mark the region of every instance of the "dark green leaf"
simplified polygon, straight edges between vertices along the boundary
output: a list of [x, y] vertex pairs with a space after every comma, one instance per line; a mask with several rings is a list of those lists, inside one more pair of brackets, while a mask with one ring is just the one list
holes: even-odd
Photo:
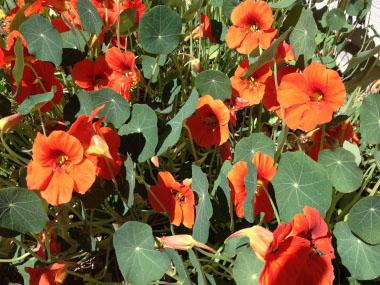
[[333, 185], [338, 191], [346, 193], [352, 192], [356, 190], [361, 186], [363, 175], [362, 171], [357, 166], [355, 162], [355, 157], [352, 153], [347, 150], [343, 148], [338, 148], [334, 150], [329, 150], [327, 149], [320, 152], [318, 158], [318, 163], [322, 165], [328, 174], [331, 180]]
[[103, 22], [97, 10], [92, 3], [88, 0], [81, 0], [77, 2], [77, 8], [80, 20], [82, 25], [84, 29], [94, 34], [99, 35], [101, 32]]
[[304, 206], [309, 206], [318, 210], [323, 217], [331, 203], [332, 185], [323, 167], [313, 160], [302, 151], [284, 153], [280, 161], [277, 172], [272, 182], [279, 211], [280, 218], [288, 223], [297, 213], [303, 213]]
[[235, 149], [234, 162], [242, 161], [251, 162], [253, 157], [255, 153], [259, 151], [272, 157], [273, 157], [275, 152], [274, 145], [272, 140], [262, 133], [253, 133], [248, 137], [241, 139], [237, 144]]
[[376, 94], [371, 94], [363, 100], [363, 102], [359, 110], [360, 116], [360, 131], [362, 136], [362, 140], [370, 144], [375, 144], [380, 143], [380, 96]]
[[139, 25], [139, 40], [145, 51], [155, 54], [170, 54], [177, 46], [179, 44], [182, 25], [181, 17], [174, 11], [162, 5], [157, 5], [141, 17]]
[[43, 61], [48, 61], [52, 62], [57, 66], [61, 63], [62, 59], [62, 40], [60, 35], [55, 27], [51, 24], [49, 20], [39, 15], [34, 14], [20, 26], [19, 30], [24, 37], [27, 43], [28, 47], [29, 53], [33, 55], [37, 58]]
[[372, 246], [367, 244], [352, 234], [347, 223], [345, 222], [340, 222], [335, 225], [333, 233], [337, 240], [337, 249], [343, 265], [348, 269], [352, 276], [360, 280], [372, 280], [380, 275], [380, 245]]
[[291, 27], [277, 39], [273, 42], [269, 48], [269, 49], [265, 50], [254, 63], [249, 66], [248, 71], [241, 77], [244, 81], [246, 79], [258, 69], [266, 63], [270, 61], [274, 58], [278, 45], [286, 39], [291, 31], [293, 30], [293, 27]]
[[31, 232], [36, 233], [41, 232], [49, 220], [46, 214], [45, 210], [39, 197], [35, 192], [22, 188], [13, 187], [9, 188], [5, 188], [0, 190], [0, 227], [23, 233]]
[[145, 145], [141, 153], [139, 154], [138, 161], [141, 162], [145, 161], [155, 155], [155, 149], [157, 145], [158, 139], [157, 118], [155, 113], [148, 105], [142, 104], [133, 104], [132, 117], [131, 121], [127, 124], [122, 126], [119, 131], [119, 135], [126, 135], [136, 133], [141, 133], [145, 138]]
[[196, 13], [200, 12], [199, 11], [202, 7], [204, 0], [198, 0], [190, 6], [190, 8], [186, 11], [182, 17], [184, 23], [186, 23], [192, 20]]
[[304, 60], [307, 61], [313, 56], [316, 46], [315, 39], [318, 30], [311, 9], [303, 9], [300, 17], [294, 29], [289, 38], [291, 46], [295, 54], [296, 60], [302, 53], [304, 56]]
[[165, 58], [165, 56], [160, 57], [160, 59], [155, 70], [154, 74], [153, 75], [154, 68], [156, 64], [157, 60], [158, 59], [145, 55], [143, 55], [142, 58], [142, 62], [143, 74], [145, 78], [150, 79], [152, 76], [152, 78], [151, 82], [154, 83], [157, 81], [157, 77], [160, 69], [159, 70], [159, 66], [163, 66], [165, 62], [164, 60], [163, 64], [161, 58]]
[[365, 0], [348, 0], [347, 2], [346, 11], [348, 15], [353, 16], [358, 16], [361, 10], [362, 11], [365, 7]]
[[[120, 15], [120, 36], [126, 36], [132, 32], [135, 28], [136, 27], [137, 29], [137, 25], [135, 25], [136, 20], [137, 16], [137, 9], [135, 8], [131, 8], [124, 10]], [[114, 30], [116, 34], [116, 22], [112, 25], [113, 32]]]
[[352, 232], [353, 232], [366, 242], [372, 244], [376, 244], [380, 243], [380, 196], [368, 196], [358, 201], [349, 212], [348, 220], [348, 224]]
[[259, 281], [260, 274], [264, 266], [264, 263], [258, 259], [255, 253], [251, 247], [249, 247], [238, 253], [233, 270], [233, 276], [235, 281], [237, 285], [256, 284], [260, 284]]
[[289, 7], [291, 5], [297, 1], [298, 0], [281, 0], [275, 3], [270, 3], [269, 6], [273, 9], [280, 9]]
[[79, 92], [78, 96], [80, 103], [81, 108], [78, 115], [83, 114], [90, 115], [94, 109], [104, 104], [106, 106], [99, 112], [98, 117], [100, 118], [106, 116], [105, 123], [112, 123], [116, 128], [120, 128], [125, 121], [129, 118], [130, 114], [130, 110], [128, 102], [120, 94], [116, 93], [113, 89], [107, 88], [103, 88], [96, 91], [87, 92], [83, 91]]
[[184, 120], [193, 114], [196, 108], [198, 101], [198, 94], [194, 88], [190, 96], [186, 102], [179, 111], [173, 119], [169, 121], [167, 125], [171, 130], [169, 134], [165, 139], [163, 143], [159, 149], [156, 155], [160, 155], [167, 150], [167, 148], [176, 144], [180, 136]]
[[129, 188], [128, 203], [128, 207], [130, 207], [133, 205], [134, 199], [135, 180], [134, 165], [132, 159], [128, 153], [127, 159], [124, 163], [124, 165], [126, 169], [126, 178], [128, 182]]
[[19, 30], [19, 28], [24, 21], [28, 19], [29, 18], [24, 15], [25, 11], [28, 7], [29, 6], [25, 5], [24, 6], [20, 8], [17, 12], [10, 25], [10, 31]]
[[123, 224], [116, 232], [113, 238], [113, 242], [120, 271], [125, 279], [130, 282], [135, 284], [142, 285], [161, 278], [169, 267], [170, 263], [170, 257], [165, 253], [154, 249], [154, 239], [152, 235], [152, 230], [149, 225], [134, 221]]
[[232, 94], [232, 89], [230, 80], [225, 73], [219, 71], [211, 70], [207, 70], [209, 71], [204, 71], [198, 74], [195, 80], [195, 86], [198, 90], [201, 95], [205, 95], [209, 94], [215, 99], [219, 99], [223, 101], [230, 98]]
[[209, 195], [208, 190], [208, 181], [206, 175], [202, 171], [200, 167], [192, 165], [192, 183], [191, 187], [198, 195], [199, 200], [196, 209], [196, 216], [195, 223], [193, 229], [193, 235], [194, 239], [202, 243], [206, 243], [209, 235], [210, 219], [213, 213], [212, 206]]
[[22, 79], [23, 75], [24, 67], [24, 55], [23, 50], [24, 50], [21, 39], [22, 38], [18, 37], [15, 44], [14, 49], [14, 51], [16, 58], [15, 64], [13, 69], [12, 72], [13, 77], [16, 83], [20, 83]]
[[232, 11], [235, 7], [239, 5], [239, 0], [223, 0], [223, 4], [222, 6], [223, 12], [226, 17], [230, 18]]
[[326, 20], [327, 24], [331, 29], [336, 30], [340, 30], [346, 23], [346, 19], [344, 13], [339, 9], [336, 8], [329, 11], [326, 16]]
[[361, 63], [380, 52], [380, 45], [377, 46], [370, 50], [368, 50], [350, 59], [349, 64], [346, 69], [345, 71], [345, 75], [346, 74], [352, 69], [356, 67]]
[[19, 107], [18, 112], [24, 115], [28, 114], [28, 113], [39, 109], [45, 105], [48, 102], [53, 99], [55, 93], [51, 92], [46, 92], [48, 93], [44, 93], [35, 95], [29, 95]]
[[254, 204], [253, 206], [254, 196], [256, 191], [257, 185], [257, 168], [252, 162], [248, 162], [247, 165], [248, 170], [247, 174], [244, 178], [244, 183], [247, 193], [247, 195], [244, 201], [244, 215], [245, 219], [251, 223], [255, 222], [254, 221]]

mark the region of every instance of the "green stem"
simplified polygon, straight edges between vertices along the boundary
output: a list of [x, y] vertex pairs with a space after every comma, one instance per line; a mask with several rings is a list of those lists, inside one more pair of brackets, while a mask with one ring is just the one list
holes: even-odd
[[274, 162], [276, 163], [280, 157], [282, 152], [287, 139], [287, 137], [289, 130], [288, 126], [285, 123], [285, 127], [283, 131], [284, 133], [283, 132], [283, 137], [281, 143], [276, 152], [274, 158]]
[[281, 220], [279, 216], [278, 212], [272, 199], [268, 191], [264, 185], [261, 185], [261, 186], [264, 190], [268, 197], [271, 205], [273, 209], [274, 213], [275, 216], [278, 224], [279, 225], [281, 224]]
[[334, 214], [335, 207], [338, 201], [343, 197], [344, 193], [340, 192], [336, 192], [334, 189], [335, 193], [333, 191], [332, 201], [330, 207], [327, 212], [325, 219], [326, 223], [329, 225], [333, 212]]
[[320, 151], [324, 150], [323, 149], [325, 136], [326, 130], [326, 124], [323, 124], [322, 127], [322, 131], [320, 145]]
[[[3, 136], [3, 132], [0, 132], [0, 138], [2, 143], [4, 147], [17, 161], [20, 160], [26, 164], [30, 163], [28, 162], [30, 161], [22, 157], [16, 153], [9, 147], [5, 141]], [[23, 164], [19, 162], [18, 162], [21, 166]]]

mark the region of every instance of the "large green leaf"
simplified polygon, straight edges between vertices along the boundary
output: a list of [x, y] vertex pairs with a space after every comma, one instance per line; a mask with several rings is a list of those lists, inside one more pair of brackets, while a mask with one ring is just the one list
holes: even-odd
[[318, 163], [324, 167], [328, 174], [334, 186], [338, 191], [346, 193], [352, 192], [356, 190], [361, 186], [363, 175], [362, 171], [357, 166], [355, 161], [355, 157], [352, 153], [347, 150], [343, 148], [338, 148], [334, 150], [324, 150], [319, 153], [318, 159]]
[[304, 56], [304, 60], [307, 61], [313, 56], [316, 47], [315, 38], [317, 34], [318, 29], [314, 19], [311, 9], [303, 9], [300, 17], [293, 31], [290, 36], [290, 43], [294, 51], [296, 59], [303, 54]]
[[83, 91], [79, 92], [78, 96], [80, 103], [81, 108], [78, 115], [83, 114], [90, 115], [96, 107], [100, 106], [105, 104], [105, 107], [99, 112], [98, 117], [106, 116], [105, 123], [112, 123], [116, 128], [120, 128], [130, 116], [130, 108], [128, 102], [120, 94], [116, 93], [113, 89], [107, 88], [103, 88], [96, 91], [87, 92]]
[[380, 143], [380, 96], [377, 94], [372, 94], [365, 98], [359, 110], [360, 116], [360, 131], [362, 136], [362, 140], [370, 144], [375, 144]]
[[125, 279], [130, 282], [139, 285], [144, 285], [150, 282], [161, 278], [169, 267], [170, 263], [170, 257], [165, 253], [154, 249], [155, 242], [152, 234], [152, 230], [149, 225], [133, 221], [123, 224], [116, 232], [113, 238], [113, 242], [120, 271]]
[[27, 42], [29, 53], [33, 55], [37, 58], [43, 61], [48, 61], [53, 62], [56, 66], [60, 64], [62, 60], [62, 40], [60, 35], [57, 30], [50, 22], [50, 21], [43, 17], [37, 14], [33, 15], [20, 26], [19, 30]]
[[245, 219], [251, 223], [255, 222], [254, 221], [254, 204], [253, 206], [254, 196], [256, 191], [257, 185], [257, 168], [252, 162], [248, 162], [247, 165], [248, 170], [247, 174], [244, 178], [244, 183], [247, 193], [247, 195], [244, 201], [244, 215]]
[[[123, 36], [127, 36], [133, 31], [137, 28], [137, 24], [135, 24], [135, 23], [137, 16], [137, 8], [129, 8], [120, 13], [120, 35]], [[117, 23], [115, 22], [112, 27], [112, 29], [116, 34], [116, 29]]]
[[289, 7], [291, 5], [297, 1], [298, 0], [281, 0], [275, 3], [269, 3], [269, 6], [273, 9], [280, 9]]
[[192, 165], [192, 183], [191, 187], [198, 195], [198, 204], [196, 207], [196, 216], [195, 223], [193, 229], [193, 235], [194, 239], [202, 243], [206, 243], [209, 235], [210, 219], [213, 213], [212, 206], [209, 195], [208, 190], [208, 181], [206, 175], [202, 171], [200, 167]]
[[205, 95], [209, 94], [215, 99], [219, 99], [223, 101], [230, 98], [232, 94], [232, 89], [230, 80], [225, 73], [220, 72], [222, 71], [210, 70], [201, 72], [196, 78], [195, 81], [195, 86], [198, 90], [201, 95]]
[[5, 188], [0, 190], [0, 227], [3, 228], [22, 233], [32, 232], [36, 233], [41, 232], [49, 220], [41, 201], [37, 194], [35, 192], [22, 188], [13, 187], [9, 188]]
[[165, 139], [157, 152], [157, 155], [160, 155], [167, 150], [167, 148], [176, 144], [180, 136], [184, 120], [189, 117], [193, 114], [196, 108], [198, 101], [198, 94], [194, 88], [190, 96], [186, 102], [182, 107], [173, 119], [171, 119], [165, 127], [169, 132], [169, 133]]
[[18, 112], [24, 115], [25, 115], [32, 111], [40, 109], [42, 107], [48, 102], [52, 100], [54, 96], [54, 92], [46, 92], [48, 93], [44, 93], [35, 95], [29, 95], [19, 107]]
[[174, 11], [163, 5], [157, 5], [141, 17], [139, 25], [139, 40], [145, 51], [155, 54], [170, 54], [177, 46], [179, 44], [182, 25], [181, 17]]
[[92, 3], [88, 0], [81, 0], [77, 2], [77, 8], [80, 20], [82, 25], [84, 29], [94, 34], [99, 35], [101, 32], [103, 22], [97, 10]]
[[131, 121], [127, 124], [122, 126], [119, 131], [119, 135], [126, 135], [136, 133], [140, 133], [144, 136], [145, 140], [145, 145], [142, 151], [138, 157], [138, 161], [141, 162], [145, 161], [155, 155], [155, 149], [157, 145], [158, 139], [157, 118], [155, 113], [148, 105], [142, 104], [133, 104], [132, 117]]
[[380, 243], [380, 197], [376, 196], [370, 196], [362, 199], [356, 203], [350, 211], [348, 218], [348, 224], [351, 230], [362, 239], [366, 242], [372, 244], [376, 244]]
[[261, 54], [257, 60], [249, 66], [248, 71], [241, 77], [244, 81], [246, 79], [258, 69], [266, 63], [270, 61], [274, 58], [278, 45], [286, 39], [288, 38], [289, 34], [293, 29], [293, 27], [291, 27], [271, 44], [271, 46]]
[[249, 285], [259, 284], [259, 278], [264, 265], [262, 261], [258, 259], [255, 253], [251, 247], [249, 247], [238, 253], [233, 269], [233, 276], [235, 281], [237, 285], [242, 285], [251, 284]]
[[[65, 49], [85, 49], [86, 45], [86, 41], [85, 40], [79, 32], [79, 30], [75, 28], [74, 28], [69, 31], [61, 33], [60, 32], [61, 39], [62, 37], [63, 47]], [[86, 31], [82, 31], [82, 33], [88, 42], [89, 38], [90, 40], [91, 34]]]
[[358, 16], [360, 12], [364, 9], [366, 0], [348, 0], [347, 2], [346, 11], [348, 15], [353, 16]]
[[223, 6], [222, 4], [223, 13], [229, 18], [234, 8], [239, 5], [240, 0], [223, 0]]
[[380, 245], [372, 246], [367, 244], [352, 234], [347, 223], [345, 222], [340, 222], [335, 225], [333, 233], [337, 240], [337, 249], [343, 265], [348, 269], [352, 276], [360, 280], [372, 280], [380, 275]]
[[135, 180], [134, 165], [134, 164], [130, 155], [128, 153], [127, 159], [124, 163], [124, 165], [126, 169], [126, 177], [129, 187], [128, 203], [127, 206], [130, 207], [133, 205], [134, 199]]
[[326, 16], [326, 22], [330, 29], [336, 30], [340, 30], [346, 23], [346, 21], [345, 14], [339, 9], [336, 8], [329, 11]]
[[302, 213], [305, 206], [309, 206], [316, 209], [324, 216], [331, 203], [332, 185], [323, 167], [313, 160], [302, 151], [284, 153], [280, 161], [277, 172], [272, 182], [274, 188], [276, 200], [279, 210], [280, 218], [288, 223], [297, 213]]
[[[166, 55], [161, 56], [158, 61], [158, 63], [156, 58], [145, 55], [143, 55], [142, 58], [142, 63], [143, 73], [144, 77], [148, 79], [152, 78], [151, 82], [154, 83], [157, 81], [157, 77], [159, 72], [159, 66], [163, 66], [165, 63], [166, 59]], [[157, 66], [155, 69], [156, 61], [157, 62]], [[153, 73], [154, 70], [154, 75]]]
[[234, 162], [242, 161], [251, 162], [253, 157], [255, 153], [259, 151], [272, 157], [273, 157], [275, 152], [274, 145], [272, 140], [262, 133], [253, 133], [248, 137], [241, 139], [237, 144], [235, 149]]

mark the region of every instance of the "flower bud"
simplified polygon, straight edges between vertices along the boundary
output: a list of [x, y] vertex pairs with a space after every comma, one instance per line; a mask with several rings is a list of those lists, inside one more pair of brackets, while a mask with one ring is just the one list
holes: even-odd
[[17, 113], [0, 119], [0, 131], [7, 133], [15, 129], [23, 117], [23, 115], [19, 113]]
[[164, 236], [159, 239], [163, 246], [175, 249], [183, 250], [187, 250], [193, 248], [195, 245], [195, 247], [199, 247], [210, 251], [215, 253], [215, 250], [208, 246], [193, 239], [194, 238], [190, 235], [182, 234], [184, 235]]

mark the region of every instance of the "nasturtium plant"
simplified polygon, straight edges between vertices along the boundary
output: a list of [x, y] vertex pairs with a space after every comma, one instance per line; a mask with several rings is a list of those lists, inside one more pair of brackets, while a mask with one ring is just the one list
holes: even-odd
[[0, 284], [157, 284], [299, 284], [378, 283], [380, 276], [380, 99], [379, 34], [370, 19], [374, 14], [375, 1], [355, 0], [324, 4], [317, 1], [279, 0], [186, 0], [108, 0], [22, 1], [1, 1], [2, 32], [0, 36], [0, 223]]

